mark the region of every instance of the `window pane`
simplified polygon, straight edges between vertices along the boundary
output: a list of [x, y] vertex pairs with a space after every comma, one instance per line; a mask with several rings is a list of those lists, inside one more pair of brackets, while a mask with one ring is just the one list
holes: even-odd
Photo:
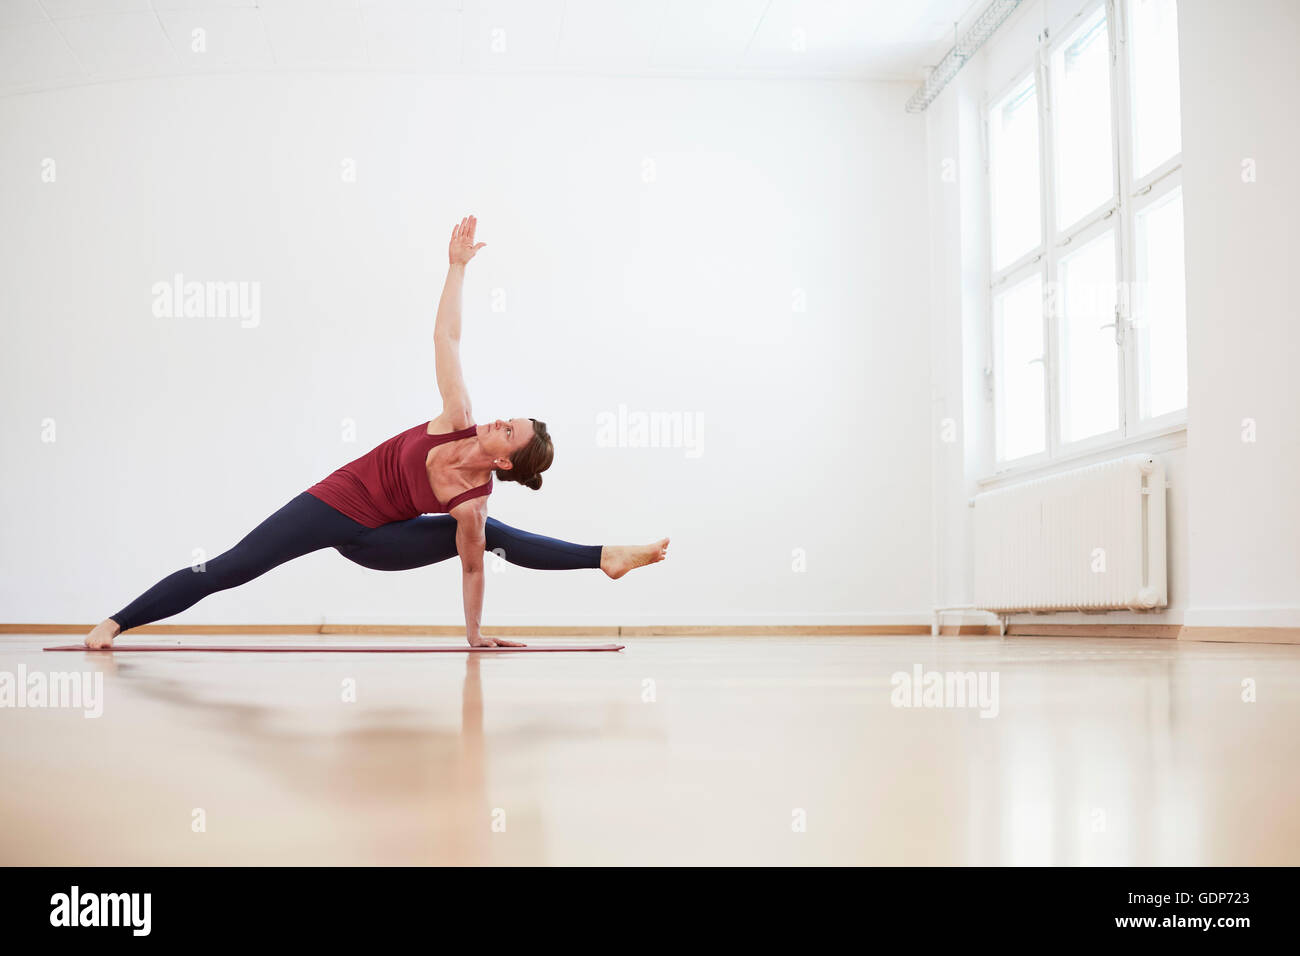
[[1052, 298], [1060, 319], [1060, 437], [1063, 442], [1071, 442], [1118, 429], [1119, 377], [1119, 353], [1113, 327], [1100, 327], [1115, 322], [1116, 293], [1114, 236], [1108, 231], [1060, 261], [1060, 287]]
[[1137, 255], [1133, 318], [1138, 336], [1141, 402], [1142, 417], [1153, 417], [1184, 408], [1187, 401], [1187, 372], [1185, 294], [1183, 248], [1183, 213], [1181, 191], [1176, 190], [1137, 213], [1135, 224]]
[[1064, 230], [1114, 194], [1108, 29], [1104, 6], [1100, 7], [1065, 42], [1052, 56], [1052, 86], [1055, 98], [1054, 118], [1058, 208], [1056, 227]]
[[1130, 0], [1132, 15], [1132, 42], [1133, 130], [1135, 178], [1141, 177], [1181, 150], [1178, 38], [1176, 0]]
[[995, 270], [1003, 268], [1039, 245], [1041, 241], [1040, 215], [1037, 92], [1032, 74], [992, 109], [989, 125], [990, 170], [992, 189], [993, 258]]
[[1044, 354], [1041, 279], [1037, 275], [994, 297], [994, 354], [996, 386], [996, 432], [998, 461], [1007, 461], [1043, 451], [1045, 446], [1044, 377], [1042, 359]]

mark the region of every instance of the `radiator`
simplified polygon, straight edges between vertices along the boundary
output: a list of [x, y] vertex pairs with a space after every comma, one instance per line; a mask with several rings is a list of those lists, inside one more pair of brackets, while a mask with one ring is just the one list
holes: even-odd
[[1165, 473], [1162, 464], [1149, 455], [1134, 455], [974, 496], [974, 606], [997, 612], [1130, 609], [1148, 610], [1167, 606]]

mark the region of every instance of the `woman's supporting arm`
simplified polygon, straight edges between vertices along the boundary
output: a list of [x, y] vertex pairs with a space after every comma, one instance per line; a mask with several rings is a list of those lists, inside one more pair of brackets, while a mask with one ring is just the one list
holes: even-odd
[[449, 246], [449, 269], [437, 310], [434, 333], [437, 382], [444, 406], [444, 414], [450, 417], [455, 428], [466, 427], [472, 418], [469, 396], [465, 383], [459, 353], [463, 289], [465, 266], [486, 243], [475, 243], [476, 220], [473, 216], [464, 218], [454, 229]]
[[457, 506], [450, 512], [457, 522], [456, 547], [462, 563], [462, 584], [467, 640], [472, 647], [521, 647], [526, 645], [498, 638], [494, 639], [483, 636], [480, 629], [485, 586], [484, 567], [484, 552], [486, 548], [485, 528], [487, 516], [486, 498], [479, 497]]

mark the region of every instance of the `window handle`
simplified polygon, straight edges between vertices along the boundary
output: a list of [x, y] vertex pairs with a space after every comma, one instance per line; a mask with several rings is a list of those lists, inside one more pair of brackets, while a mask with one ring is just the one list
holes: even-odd
[[1116, 346], [1122, 346], [1123, 342], [1122, 340], [1123, 334], [1124, 324], [1123, 320], [1116, 319], [1117, 321], [1100, 325], [1098, 329], [1115, 328], [1114, 338]]

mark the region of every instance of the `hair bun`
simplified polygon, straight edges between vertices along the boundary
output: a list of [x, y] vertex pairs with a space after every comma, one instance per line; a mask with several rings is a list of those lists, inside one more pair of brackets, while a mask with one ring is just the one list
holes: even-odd
[[525, 486], [533, 490], [539, 490], [542, 486], [542, 476], [539, 474], [532, 477], [526, 481], [522, 482]]

